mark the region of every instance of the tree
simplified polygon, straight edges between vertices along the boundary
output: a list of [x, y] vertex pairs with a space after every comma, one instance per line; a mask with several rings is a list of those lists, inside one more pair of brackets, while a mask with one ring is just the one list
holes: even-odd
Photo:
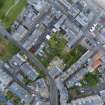
[[5, 0], [0, 0], [0, 9], [3, 7]]
[[48, 45], [49, 43], [49, 47], [50, 53], [51, 51], [53, 56], [57, 56], [61, 57], [62, 54], [64, 50], [66, 44], [66, 40], [62, 37], [64, 36], [59, 33], [54, 33], [53, 37], [50, 39]]
[[99, 78], [97, 74], [93, 73], [90, 73], [90, 72], [86, 74], [84, 80], [87, 84], [88, 86], [95, 87], [97, 84], [99, 80]]

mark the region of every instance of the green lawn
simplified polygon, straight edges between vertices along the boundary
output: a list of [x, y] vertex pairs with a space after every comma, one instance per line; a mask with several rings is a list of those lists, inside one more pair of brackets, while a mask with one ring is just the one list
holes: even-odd
[[45, 54], [43, 57], [37, 56], [37, 57], [41, 62], [43, 65], [47, 67], [48, 65], [55, 56], [61, 57], [63, 53], [66, 43], [66, 40], [64, 39], [62, 34], [60, 33], [53, 33], [52, 37], [49, 41], [47, 46], [44, 50]]
[[6, 61], [11, 58], [14, 54], [16, 54], [19, 50], [17, 47], [7, 40], [1, 37], [0, 38], [0, 59]]
[[75, 48], [69, 51], [70, 52], [65, 51], [65, 49], [67, 42], [63, 37], [64, 36], [60, 33], [55, 33], [51, 36], [53, 37], [49, 40], [48, 45], [44, 50], [44, 54], [45, 53], [43, 57], [37, 56], [38, 58], [42, 63], [43, 64], [47, 67], [48, 65], [55, 56], [57, 56], [62, 59], [63, 59], [63, 60], [66, 65], [65, 70], [68, 68], [78, 60], [87, 50], [81, 46], [79, 45]]
[[[47, 52], [50, 56], [52, 55], [52, 56], [58, 56], [61, 57], [64, 51], [65, 45], [66, 45], [67, 41], [63, 38], [63, 35], [61, 33], [55, 33], [52, 35], [52, 38], [49, 40], [48, 45], [49, 46], [47, 50], [48, 50]], [[50, 54], [52, 54], [50, 55]], [[50, 52], [49, 51], [50, 51]]]
[[[0, 8], [0, 21], [4, 24], [6, 28], [10, 28], [10, 25], [15, 21], [17, 17], [25, 6], [26, 6], [27, 2], [27, 0], [20, 0], [19, 1], [16, 5], [15, 2], [19, 0], [4, 0], [0, 0], [0, 4], [2, 4], [2, 6]], [[13, 9], [12, 7], [13, 5]]]
[[79, 44], [77, 47], [73, 49], [69, 52], [68, 53], [64, 53], [62, 57], [66, 65], [66, 68], [70, 67], [70, 66], [76, 62], [87, 50], [81, 46]]
[[81, 82], [82, 86], [84, 86], [95, 87], [97, 84], [99, 80], [99, 76], [95, 73], [87, 73], [84, 78]]
[[79, 45], [75, 48], [70, 51], [69, 52], [65, 51], [66, 42], [64, 38], [63, 38], [61, 34], [59, 37], [59, 33], [58, 35], [54, 35], [50, 40], [49, 43], [49, 47], [47, 53], [48, 54], [50, 58], [52, 58], [56, 56], [60, 57], [62, 60], [63, 58], [63, 60], [66, 65], [66, 69], [76, 62], [86, 51], [86, 49]]
[[49, 60], [49, 56], [47, 57], [42, 56], [44, 57], [42, 57], [38, 55], [36, 56], [38, 60], [39, 59], [42, 64], [46, 67], [48, 66], [51, 60], [51, 56]]

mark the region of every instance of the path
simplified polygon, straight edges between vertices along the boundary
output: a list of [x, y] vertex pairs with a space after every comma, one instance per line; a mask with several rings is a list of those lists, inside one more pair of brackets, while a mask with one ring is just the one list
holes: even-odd
[[10, 7], [6, 13], [5, 16], [7, 16], [12, 9], [18, 4], [20, 0], [15, 0], [15, 4]]

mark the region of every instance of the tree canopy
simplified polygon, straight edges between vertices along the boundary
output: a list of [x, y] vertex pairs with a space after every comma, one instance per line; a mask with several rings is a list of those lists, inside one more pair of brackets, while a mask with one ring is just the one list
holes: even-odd
[[0, 0], [0, 9], [3, 7], [5, 0]]

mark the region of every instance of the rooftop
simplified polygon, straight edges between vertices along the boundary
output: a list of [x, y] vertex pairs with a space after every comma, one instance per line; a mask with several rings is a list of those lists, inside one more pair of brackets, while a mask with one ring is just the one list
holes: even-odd
[[74, 99], [71, 103], [71, 105], [103, 105], [103, 102], [101, 98], [99, 97], [101, 96], [95, 95], [94, 96], [90, 96], [88, 97], [82, 98], [75, 100]]

